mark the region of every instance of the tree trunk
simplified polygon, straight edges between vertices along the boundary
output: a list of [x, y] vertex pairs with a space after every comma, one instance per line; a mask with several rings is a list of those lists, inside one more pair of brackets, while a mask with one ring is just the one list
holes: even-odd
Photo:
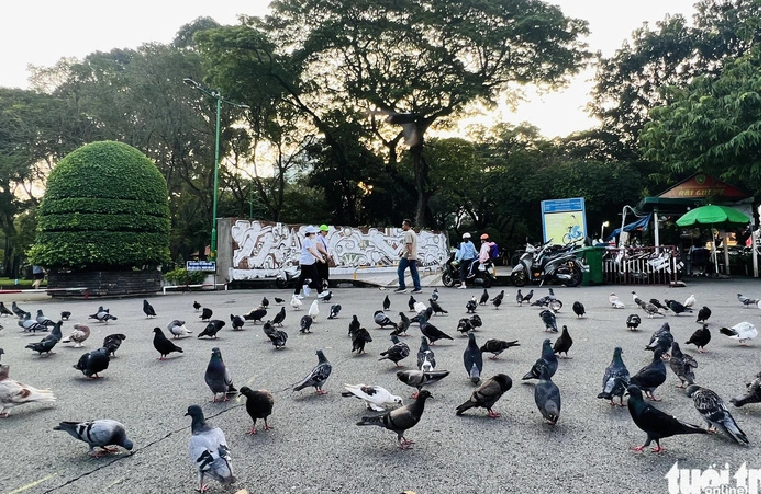
[[431, 195], [428, 189], [428, 166], [423, 155], [423, 137], [427, 124], [418, 124], [415, 130], [417, 142], [412, 143], [410, 150], [413, 162], [414, 180], [415, 188], [418, 195], [415, 211], [415, 215], [414, 224], [416, 228], [424, 228], [426, 225], [426, 214], [428, 207], [428, 201]]

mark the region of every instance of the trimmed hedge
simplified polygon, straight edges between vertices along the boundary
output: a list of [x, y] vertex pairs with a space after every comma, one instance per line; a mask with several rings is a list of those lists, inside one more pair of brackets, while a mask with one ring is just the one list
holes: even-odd
[[29, 255], [32, 263], [52, 268], [72, 268], [82, 270], [120, 270], [161, 264], [170, 261], [169, 242], [170, 222], [166, 181], [153, 162], [137, 149], [114, 140], [90, 143], [74, 151], [61, 160], [48, 177], [45, 194], [37, 213], [37, 234]]

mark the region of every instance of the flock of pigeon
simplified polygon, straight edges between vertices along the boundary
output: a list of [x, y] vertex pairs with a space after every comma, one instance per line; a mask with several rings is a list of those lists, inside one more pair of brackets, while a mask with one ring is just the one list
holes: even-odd
[[[683, 352], [671, 332], [670, 324], [665, 321], [642, 347], [653, 352], [652, 362], [632, 375], [624, 364], [622, 347], [615, 347], [611, 363], [604, 371], [599, 399], [609, 400], [610, 404], [623, 406], [625, 395], [633, 422], [646, 433], [646, 443], [634, 449], [641, 450], [654, 441], [661, 452], [661, 438], [682, 434], [703, 434], [718, 429], [742, 445], [750, 443], [722, 399], [714, 391], [695, 385], [696, 358]], [[436, 288], [426, 304], [410, 296], [407, 305], [412, 317], [399, 310], [397, 320], [392, 320], [391, 300], [387, 295], [372, 316], [379, 329], [390, 329], [390, 345], [378, 354], [378, 361], [388, 361], [399, 367], [397, 379], [413, 389], [412, 402], [405, 405], [401, 397], [378, 385], [345, 383], [342, 396], [363, 400], [370, 414], [361, 417], [357, 426], [376, 425], [397, 433], [397, 445], [404, 450], [413, 446], [406, 433], [423, 419], [426, 400], [433, 397], [429, 386], [448, 377], [451, 371], [438, 368], [434, 351], [437, 340], [456, 340], [434, 324], [435, 315], [450, 313], [439, 302]], [[519, 342], [491, 338], [479, 345], [476, 336], [483, 324], [477, 310], [499, 310], [505, 302], [505, 290], [492, 298], [485, 288], [479, 298], [474, 296], [465, 302], [466, 317], [458, 319], [455, 331], [468, 338], [463, 353], [464, 371], [476, 389], [454, 411], [458, 416], [473, 408], [484, 408], [490, 418], [501, 416], [493, 407], [511, 387], [513, 380], [503, 372], [482, 380], [484, 352], [494, 360], [509, 348], [521, 346]], [[557, 327], [563, 304], [550, 287], [546, 296], [533, 301], [534, 289], [525, 295], [517, 289], [515, 306], [527, 304], [540, 309], [538, 314], [545, 332], [559, 334], [554, 342], [547, 337], [534, 364], [521, 379], [533, 383], [535, 406], [549, 425], [558, 424], [561, 410], [561, 391], [552, 379], [559, 369], [559, 359], [568, 358], [573, 342], [567, 323]], [[207, 422], [199, 405], [190, 405], [186, 415], [191, 417], [190, 459], [198, 473], [198, 490], [207, 490], [207, 478], [228, 485], [235, 481], [231, 456], [223, 431]], [[227, 401], [229, 395], [246, 396], [246, 411], [254, 422], [247, 434], [257, 434], [257, 420], [263, 420], [265, 431], [276, 400], [270, 390], [235, 389], [231, 371], [224, 363], [220, 347], [213, 347], [204, 378], [214, 400]], [[90, 335], [90, 327], [78, 323], [66, 338], [60, 329], [71, 314], [63, 312], [59, 321], [48, 320], [40, 309], [34, 319], [14, 302], [9, 310], [0, 301], [0, 315], [17, 316], [22, 332], [46, 332], [42, 341], [25, 346], [42, 357], [50, 355], [59, 342], [81, 347]], [[131, 451], [134, 447], [122, 423], [106, 419], [87, 422], [62, 422], [55, 427], [88, 444], [92, 456], [107, 454], [116, 446]], [[666, 414], [644, 400], [659, 401], [654, 393], [667, 379], [667, 363], [709, 427], [705, 429]], [[242, 315], [230, 314], [232, 332], [242, 330], [246, 323], [260, 323], [276, 352], [288, 346], [285, 300], [274, 297], [280, 308], [271, 319], [266, 318], [271, 304], [265, 296], [258, 307]], [[52, 390], [39, 390], [10, 378], [8, 365], [0, 365], [0, 417], [7, 417], [13, 407], [32, 402], [54, 403]], [[82, 355], [73, 367], [90, 379], [98, 379], [127, 336], [116, 332], [105, 337], [102, 347]], [[682, 303], [674, 300], [641, 299], [632, 291], [633, 302], [648, 318], [692, 315], [696, 299], [692, 296]], [[165, 326], [171, 340], [159, 326], [154, 328], [153, 344], [161, 361], [183, 349], [176, 343], [192, 335], [184, 320], [173, 320]], [[327, 393], [324, 387], [334, 368], [322, 350], [316, 350], [317, 364], [305, 377], [288, 388], [294, 391], [313, 388], [318, 395]], [[706, 352], [712, 336], [708, 325], [712, 310], [702, 306], [696, 317], [701, 326], [683, 345], [694, 345], [699, 353]], [[367, 354], [367, 347], [374, 339], [355, 314], [347, 324], [353, 354]], [[206, 326], [196, 337], [215, 339], [227, 322], [213, 318], [213, 311], [195, 301], [192, 306]], [[320, 305], [333, 299], [331, 290], [312, 301], [298, 325], [300, 333], [308, 334], [321, 313]], [[720, 333], [744, 345], [758, 335], [754, 324], [742, 321], [731, 328], [720, 328]], [[761, 371], [747, 386], [746, 395], [729, 400], [735, 406], [761, 402]], [[409, 345], [401, 340], [413, 327], [420, 330], [420, 344], [412, 369], [399, 365], [413, 354]], [[119, 320], [102, 307], [88, 318], [104, 324]], [[642, 321], [636, 311], [626, 317], [625, 328], [635, 332]], [[586, 312], [582, 302], [576, 301], [570, 306], [577, 319], [584, 319]], [[626, 304], [613, 293], [609, 298], [612, 309], [626, 309]], [[156, 318], [156, 311], [146, 299], [142, 306], [147, 319]], [[289, 302], [293, 311], [300, 311], [304, 302], [294, 294]], [[331, 304], [328, 319], [337, 319], [342, 306]], [[759, 301], [737, 295], [743, 306], [760, 305]]]

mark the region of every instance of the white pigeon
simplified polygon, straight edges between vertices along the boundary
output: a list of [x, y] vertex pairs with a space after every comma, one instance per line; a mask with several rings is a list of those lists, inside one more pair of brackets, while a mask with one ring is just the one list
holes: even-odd
[[692, 308], [695, 302], [695, 298], [694, 295], [690, 295], [685, 301], [682, 305], [687, 308]]
[[748, 341], [754, 338], [758, 335], [758, 331], [753, 323], [746, 322], [742, 322], [735, 325], [730, 329], [721, 327], [720, 332], [725, 335], [740, 342], [743, 346]]
[[308, 312], [309, 316], [311, 316], [312, 320], [314, 321], [316, 320], [320, 313], [319, 306], [319, 302], [318, 300], [314, 300], [311, 305]]
[[614, 308], [621, 309], [625, 308], [624, 304], [623, 303], [615, 293], [611, 293], [610, 297], [609, 295], [609, 300], [611, 304]]
[[426, 352], [423, 358], [423, 361], [421, 365], [421, 370], [424, 371], [433, 371], [434, 367], [432, 363], [429, 358], [429, 353], [431, 352]]
[[368, 410], [379, 411], [385, 411], [384, 405], [403, 405], [402, 398], [392, 394], [384, 388], [377, 386], [368, 386], [364, 383], [360, 383], [355, 385], [344, 383], [346, 391], [341, 396], [348, 397], [353, 396], [366, 402]]
[[9, 365], [2, 365], [0, 368], [0, 417], [7, 417], [13, 407], [27, 403], [39, 402], [46, 403], [55, 403], [56, 400], [51, 389], [42, 390], [36, 389], [21, 382], [9, 378]]
[[414, 311], [415, 313], [419, 313], [425, 311], [427, 307], [426, 306], [423, 302], [416, 301], [414, 304]]
[[303, 302], [299, 299], [297, 295], [293, 294], [290, 303], [291, 307], [295, 310], [300, 310], [300, 309], [303, 304]]
[[167, 330], [176, 338], [180, 338], [193, 333], [187, 329], [185, 325], [185, 321], [174, 320], [167, 324]]

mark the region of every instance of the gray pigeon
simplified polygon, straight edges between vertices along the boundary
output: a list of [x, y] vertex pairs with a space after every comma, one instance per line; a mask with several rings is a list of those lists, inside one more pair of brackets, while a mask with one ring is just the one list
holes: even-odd
[[237, 392], [233, 384], [231, 372], [224, 364], [219, 347], [213, 347], [211, 357], [206, 371], [204, 377], [205, 381], [213, 394], [212, 402], [217, 402], [217, 394], [223, 394], [222, 401], [227, 401], [227, 394], [233, 394]]
[[313, 322], [313, 321], [312, 317], [308, 314], [306, 314], [301, 318], [300, 323], [300, 332], [303, 333], [311, 333], [311, 329], [310, 329]]
[[213, 427], [206, 423], [201, 407], [197, 405], [190, 405], [185, 416], [190, 416], [192, 420], [191, 427], [191, 435], [188, 446], [189, 457], [192, 464], [197, 470], [199, 481], [198, 491], [204, 492], [209, 488], [204, 483], [204, 478], [209, 477], [227, 486], [236, 481], [233, 471], [230, 454], [223, 431], [218, 427]]
[[26, 345], [25, 348], [29, 348], [36, 352], [41, 356], [43, 354], [49, 355], [53, 353], [52, 350], [61, 339], [62, 335], [60, 328], [64, 321], [60, 321], [55, 324], [51, 333], [46, 335], [41, 342]]
[[609, 400], [611, 405], [615, 405], [613, 397], [618, 396], [620, 399], [620, 406], [624, 406], [623, 401], [623, 397], [630, 380], [630, 374], [623, 361], [622, 356], [623, 351], [621, 347], [615, 347], [611, 364], [605, 370], [602, 383], [602, 392], [598, 394], [598, 399], [605, 399]]
[[695, 376], [692, 369], [698, 367], [698, 364], [693, 357], [687, 354], [682, 354], [678, 343], [673, 341], [671, 351], [671, 357], [669, 361], [669, 365], [671, 369], [680, 380], [680, 384], [676, 387], [681, 388], [685, 388], [685, 383], [689, 386], [693, 384]]
[[541, 366], [546, 366], [550, 377], [554, 376], [558, 366], [558, 360], [549, 339], [548, 338], [544, 340], [541, 357], [537, 359], [533, 367], [527, 374], [523, 376], [522, 380], [536, 379], [540, 379], [541, 375]]
[[534, 392], [535, 404], [549, 425], [554, 425], [558, 422], [561, 406], [561, 401], [559, 389], [551, 379], [549, 373], [549, 369], [546, 365], [542, 365], [539, 370], [540, 376], [539, 381], [535, 387]]
[[416, 398], [423, 387], [428, 384], [432, 384], [448, 376], [450, 371], [444, 370], [434, 370], [430, 371], [418, 370], [399, 370], [397, 373], [397, 378], [409, 386], [416, 388], [417, 391], [412, 394], [412, 399]]
[[395, 363], [396, 367], [400, 367], [398, 362], [410, 355], [410, 347], [405, 343], [401, 343], [397, 336], [398, 335], [391, 335], [391, 341], [393, 344], [384, 352], [380, 353], [381, 357], [378, 360], [388, 359]]
[[666, 381], [667, 375], [666, 368], [661, 358], [662, 352], [660, 348], [655, 348], [653, 362], [639, 370], [631, 379], [631, 384], [643, 391], [654, 401], [659, 401], [654, 394], [655, 389]]
[[167, 325], [167, 330], [177, 339], [188, 335], [193, 333], [187, 329], [185, 325], [185, 321], [179, 320], [171, 320]]
[[476, 338], [474, 333], [468, 333], [469, 341], [467, 345], [463, 356], [465, 368], [469, 375], [470, 381], [476, 384], [480, 382], [480, 374], [483, 368], [482, 352], [476, 342]]
[[398, 434], [398, 444], [401, 449], [409, 449], [414, 442], [405, 438], [404, 433], [409, 429], [415, 426], [421, 419], [426, 399], [433, 397], [428, 390], [421, 390], [414, 402], [391, 411], [380, 415], [362, 417], [361, 421], [356, 424], [360, 426], [369, 425], [375, 425], [384, 427]]
[[555, 313], [550, 310], [545, 309], [538, 314], [543, 321], [545, 325], [545, 331], [549, 331], [557, 333], [558, 332]]
[[[108, 446], [118, 446], [130, 451], [133, 449], [133, 442], [127, 438], [124, 425], [118, 422], [111, 420], [97, 420], [89, 422], [62, 422], [53, 428], [55, 430], [61, 430], [66, 432], [73, 437], [87, 443], [89, 447], [89, 454], [96, 457], [101, 456], [105, 453], [117, 451]], [[101, 448], [101, 451], [96, 452], [94, 448]]]
[[309, 375], [308, 375], [299, 382], [293, 385], [292, 391], [298, 391], [308, 387], [314, 387], [317, 394], [325, 394], [328, 392], [322, 389], [325, 382], [330, 376], [332, 372], [332, 366], [325, 356], [322, 350], [317, 350], [316, 354], [319, 360], [317, 366], [313, 368]]
[[759, 372], [753, 381], [746, 383], [747, 390], [745, 395], [739, 398], [733, 398], [729, 400], [734, 406], [740, 407], [749, 403], [761, 403], [761, 372]]
[[749, 444], [749, 440], [743, 431], [739, 427], [723, 401], [717, 394], [710, 389], [691, 384], [687, 389], [687, 395], [691, 398], [696, 409], [702, 416], [704, 420], [709, 426], [708, 431], [711, 432], [720, 429], [727, 435], [734, 439], [739, 444]]
[[382, 330], [386, 326], [395, 326], [395, 324], [382, 310], [377, 310], [374, 314], [374, 319], [375, 323], [379, 325]]
[[245, 320], [239, 315], [234, 314], [230, 314], [230, 318], [233, 332], [234, 331], [238, 331], [243, 330], [244, 324], [245, 324]]
[[512, 379], [508, 376], [503, 374], [499, 374], [484, 381], [472, 394], [468, 401], [456, 407], [456, 415], [460, 415], [469, 409], [475, 407], [482, 407], [487, 409], [489, 417], [500, 417], [499, 413], [492, 410], [495, 403], [500, 399], [502, 395], [512, 387]]
[[490, 338], [485, 344], [480, 347], [481, 353], [490, 353], [493, 355], [489, 359], [493, 360], [498, 359], [500, 354], [505, 350], [511, 347], [516, 346], [520, 346], [517, 340], [508, 342], [501, 340]]
[[671, 344], [673, 343], [673, 336], [670, 331], [670, 327], [668, 322], [664, 322], [660, 328], [652, 335], [648, 344], [645, 348], [645, 350], [654, 351], [658, 349], [667, 357], [669, 356], [669, 352], [671, 348]]

